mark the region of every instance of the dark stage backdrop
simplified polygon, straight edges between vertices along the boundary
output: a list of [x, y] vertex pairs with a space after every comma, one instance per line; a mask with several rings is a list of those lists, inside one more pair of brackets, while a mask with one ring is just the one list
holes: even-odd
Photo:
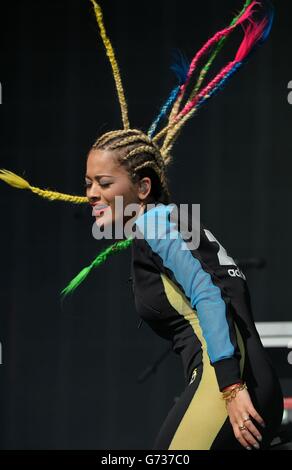
[[[92, 220], [90, 208], [42, 200], [29, 192], [16, 190], [0, 183], [1, 222], [1, 314], [0, 333], [2, 360], [0, 367], [1, 427], [1, 449], [150, 449], [164, 419], [184, 385], [181, 361], [171, 352], [149, 379], [141, 384], [136, 381], [142, 371], [168, 349], [170, 344], [154, 334], [145, 324], [139, 329], [130, 286], [130, 250], [115, 256], [94, 272], [72, 297], [61, 304], [59, 292], [80, 269], [89, 263], [108, 242], [95, 240], [91, 234]], [[185, 127], [174, 149], [174, 163], [169, 172], [173, 200], [178, 203], [200, 203], [204, 222], [235, 258], [261, 257], [266, 260], [266, 269], [245, 271], [252, 295], [254, 316], [257, 321], [291, 320], [291, 209], [292, 107], [288, 101], [288, 84], [292, 79], [292, 4], [287, 1], [275, 1], [276, 15], [270, 39], [220, 94], [196, 115]], [[17, 1], [1, 3], [1, 31], [0, 80], [2, 85], [0, 166], [24, 176], [34, 185], [74, 194], [83, 194], [86, 153], [99, 133], [121, 127], [119, 108], [110, 68], [98, 32], [90, 0]], [[207, 1], [149, 0], [101, 0], [108, 32], [116, 51], [124, 82], [132, 125], [146, 130], [176, 81], [170, 69], [173, 48], [180, 48], [188, 58], [217, 30], [228, 24], [233, 14], [241, 8], [243, 0]], [[237, 31], [216, 63], [216, 70], [232, 57], [242, 34]]]

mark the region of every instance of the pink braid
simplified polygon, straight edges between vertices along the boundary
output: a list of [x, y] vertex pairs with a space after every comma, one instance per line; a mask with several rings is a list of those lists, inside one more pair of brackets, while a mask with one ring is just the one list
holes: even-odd
[[215, 43], [220, 41], [223, 36], [228, 36], [233, 30], [235, 28], [240, 24], [244, 23], [248, 19], [250, 19], [254, 11], [253, 10], [256, 5], [261, 3], [257, 1], [253, 1], [247, 8], [244, 14], [240, 17], [238, 19], [233, 25], [226, 28], [216, 33], [213, 37], [208, 40], [202, 48], [198, 52], [193, 59], [190, 66], [185, 83], [181, 86], [179, 98], [182, 98], [188, 85], [190, 81], [191, 77], [195, 70], [198, 62], [203, 55], [207, 53], [208, 49]]
[[224, 77], [233, 67], [236, 63], [238, 61], [234, 60], [230, 62], [229, 62], [213, 80], [197, 95], [189, 102], [187, 104], [181, 112], [176, 116], [175, 121], [177, 121], [182, 117], [187, 114], [196, 103], [198, 101], [203, 97], [209, 93]]

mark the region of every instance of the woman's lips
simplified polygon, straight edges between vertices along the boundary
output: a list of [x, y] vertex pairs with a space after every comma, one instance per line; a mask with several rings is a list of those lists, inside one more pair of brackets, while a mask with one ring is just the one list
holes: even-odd
[[94, 206], [92, 211], [92, 215], [97, 217], [102, 215], [105, 210], [109, 208], [109, 206]]

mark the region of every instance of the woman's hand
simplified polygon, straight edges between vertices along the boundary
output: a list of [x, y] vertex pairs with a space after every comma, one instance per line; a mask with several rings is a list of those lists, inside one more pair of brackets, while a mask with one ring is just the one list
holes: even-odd
[[262, 427], [266, 427], [264, 421], [254, 408], [247, 389], [237, 391], [236, 395], [230, 402], [226, 402], [226, 406], [229, 417], [235, 436], [242, 446], [251, 451], [253, 446], [256, 450], [260, 448], [259, 443], [262, 439], [262, 436], [252, 421], [251, 418], [258, 422]]

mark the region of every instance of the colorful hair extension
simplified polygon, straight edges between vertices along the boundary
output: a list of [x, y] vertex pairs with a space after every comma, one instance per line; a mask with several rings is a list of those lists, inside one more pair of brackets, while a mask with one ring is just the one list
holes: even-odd
[[[178, 77], [179, 81], [179, 85], [172, 90], [169, 97], [157, 117], [153, 122], [148, 132], [148, 137], [153, 137], [153, 136], [162, 117], [166, 115], [171, 105], [174, 103], [187, 80], [190, 67], [185, 58], [179, 53], [178, 60], [171, 67]], [[199, 89], [211, 65], [222, 48], [229, 35], [225, 33], [218, 43], [215, 50], [205, 66], [202, 69], [196, 84], [190, 96], [189, 100], [192, 99]], [[246, 13], [247, 9], [252, 2], [252, 0], [246, 0], [245, 4], [240, 12], [231, 22], [229, 28], [235, 25], [238, 20]], [[171, 113], [169, 119], [170, 122], [176, 114], [182, 98], [182, 96], [176, 104]]]
[[[243, 64], [237, 61], [231, 69], [228, 65], [227, 72], [223, 76], [219, 82], [208, 94], [206, 93], [199, 94], [198, 98], [198, 102], [196, 104], [189, 113], [184, 115], [184, 117], [180, 120], [178, 124], [180, 128], [184, 125], [187, 120], [191, 118], [193, 114], [197, 111], [204, 102], [209, 99], [217, 93], [223, 88], [225, 84], [238, 69]], [[169, 153], [173, 145], [173, 141], [169, 140], [164, 150], [165, 154]], [[176, 129], [176, 133], [178, 132]]]
[[103, 20], [103, 16], [102, 11], [98, 3], [94, 0], [90, 0], [93, 4], [96, 17], [98, 25], [100, 30], [100, 34], [104, 44], [106, 51], [108, 57], [111, 65], [116, 86], [119, 101], [121, 110], [124, 129], [129, 129], [128, 110], [123, 87], [119, 68], [111, 42], [107, 36]]
[[[233, 61], [223, 68], [219, 74], [204, 88], [204, 90], [194, 97], [191, 101], [187, 102], [182, 111], [176, 115], [173, 121], [163, 130], [166, 135], [162, 148], [162, 153], [165, 154], [170, 151], [177, 136], [179, 131], [185, 123], [197, 110], [199, 106], [195, 106], [200, 102], [200, 107], [211, 95], [212, 97], [215, 93], [210, 94], [213, 88], [218, 86], [215, 92], [219, 91], [226, 82], [240, 66], [244, 62], [246, 61], [252, 51], [266, 40], [270, 32], [273, 19], [273, 11], [271, 8], [266, 17], [261, 22], [257, 23], [252, 19], [252, 13], [254, 12], [250, 9], [246, 12], [245, 21], [249, 23], [245, 30], [244, 38]], [[155, 141], [163, 135], [161, 131], [153, 140]], [[254, 1], [249, 7], [254, 7]], [[205, 99], [201, 101], [199, 100], [205, 96]]]
[[148, 137], [152, 138], [157, 128], [159, 123], [164, 116], [166, 116], [169, 109], [176, 99], [180, 91], [182, 85], [186, 80], [189, 67], [189, 63], [183, 55], [178, 49], [176, 55], [176, 61], [172, 64], [171, 68], [175, 73], [178, 79], [179, 84], [172, 90], [168, 98], [165, 103], [162, 107], [159, 114], [154, 120], [148, 131]]
[[177, 85], [171, 92], [169, 97], [166, 102], [161, 109], [159, 114], [155, 120], [153, 122], [148, 132], [148, 136], [151, 137], [154, 135], [158, 125], [162, 118], [167, 115], [167, 113], [171, 105], [173, 104], [177, 97], [179, 92], [180, 92], [180, 85]]
[[70, 282], [61, 292], [63, 298], [74, 291], [85, 279], [94, 267], [96, 267], [105, 262], [110, 255], [128, 248], [134, 240], [132, 238], [128, 238], [128, 239], [117, 242], [104, 249], [94, 260], [90, 265], [86, 267], [73, 279]]
[[26, 180], [10, 171], [1, 168], [0, 173], [0, 179], [8, 184], [13, 187], [20, 189], [28, 189], [39, 196], [43, 198], [51, 200], [51, 201], [56, 200], [69, 202], [77, 204], [88, 203], [88, 197], [75, 196], [57, 192], [49, 190], [43, 190], [37, 187], [31, 186]]
[[[198, 79], [193, 90], [190, 95], [189, 100], [193, 99], [193, 98], [197, 93], [201, 86], [212, 64], [228, 38], [228, 36], [223, 36], [220, 40], [210, 58], [207, 63], [202, 69], [200, 72]], [[231, 26], [235, 24], [239, 17], [241, 17], [246, 11], [247, 7], [251, 4], [252, 0], [246, 0], [246, 1], [242, 9], [239, 14], [235, 17], [234, 17], [229, 26]]]
[[241, 24], [247, 19], [251, 16], [254, 6], [259, 2], [253, 1], [248, 3], [248, 5], [242, 10], [241, 14], [236, 17], [228, 27], [218, 32], [206, 42], [202, 48], [197, 52], [192, 61], [189, 69], [185, 83], [182, 84], [179, 95], [170, 116], [170, 121], [172, 121], [173, 117], [177, 114], [180, 104], [184, 96], [186, 90], [190, 82], [191, 78], [195, 71], [198, 63], [202, 56], [204, 56], [214, 44], [218, 43], [220, 40], [225, 39], [230, 35], [237, 26]]
[[[228, 27], [218, 32], [211, 38], [204, 45], [196, 54], [193, 59], [185, 81], [181, 88], [177, 98], [170, 113], [167, 126], [160, 131], [153, 139], [156, 143], [157, 142], [168, 133], [176, 122], [176, 117], [187, 86], [199, 60], [209, 49], [214, 43], [218, 42], [217, 46], [218, 50], [216, 49], [211, 57], [205, 67], [206, 73], [213, 61], [221, 48], [223, 43], [234, 29], [243, 21], [247, 19], [247, 15], [250, 15], [250, 11], [254, 8], [256, 2], [249, 0], [245, 2], [245, 4], [239, 15], [234, 18]], [[204, 69], [200, 73], [199, 79], [202, 83], [204, 73]], [[165, 144], [163, 147], [163, 153], [165, 153]]]
[[261, 22], [257, 23], [253, 21], [249, 24], [245, 30], [244, 38], [241, 43], [237, 52], [234, 60], [221, 70], [221, 71], [208, 85], [204, 90], [191, 100], [177, 116], [177, 120], [189, 112], [194, 105], [198, 100], [198, 99], [210, 94], [211, 90], [219, 84], [226, 76], [230, 77], [230, 72], [235, 66], [237, 70], [243, 62], [247, 60], [249, 56], [254, 49], [265, 41], [270, 31], [273, 18], [273, 14], [271, 14], [270, 18], [264, 18]]

